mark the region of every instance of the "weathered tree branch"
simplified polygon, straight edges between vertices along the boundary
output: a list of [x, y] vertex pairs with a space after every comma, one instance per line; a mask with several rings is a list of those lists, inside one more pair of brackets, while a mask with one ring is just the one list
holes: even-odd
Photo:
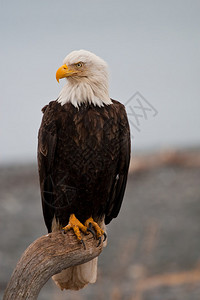
[[72, 231], [65, 234], [58, 232], [55, 233], [51, 233], [45, 236], [39, 238], [30, 245], [25, 251], [17, 264], [6, 289], [3, 300], [9, 300], [13, 299], [22, 300], [29, 299], [33, 300], [36, 299], [41, 289], [51, 276], [62, 271], [64, 269], [80, 264], [84, 263], [94, 258], [100, 254], [102, 250], [102, 244], [97, 248], [97, 240], [95, 240], [91, 234], [84, 237], [86, 249], [84, 249], [83, 245], [79, 243], [73, 233]]

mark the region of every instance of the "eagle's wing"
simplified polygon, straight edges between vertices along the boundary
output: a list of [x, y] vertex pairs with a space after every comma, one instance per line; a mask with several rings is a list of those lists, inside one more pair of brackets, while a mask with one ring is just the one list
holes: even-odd
[[52, 105], [48, 105], [42, 109], [43, 113], [44, 113], [38, 136], [38, 166], [40, 182], [41, 194], [43, 210], [44, 220], [45, 218], [45, 223], [48, 229], [48, 232], [51, 232], [51, 226], [55, 211], [54, 204], [53, 183], [51, 175], [53, 167], [55, 150], [56, 146], [57, 138], [57, 131], [55, 119], [50, 107]]
[[126, 112], [124, 107], [125, 106], [121, 105], [120, 113], [119, 132], [119, 137], [116, 143], [119, 143], [119, 147], [120, 151], [119, 161], [117, 171], [114, 175], [112, 187], [110, 197], [107, 206], [105, 214], [105, 224], [109, 224], [111, 220], [117, 216], [120, 210], [126, 186], [127, 179], [130, 160], [130, 132], [129, 125]]

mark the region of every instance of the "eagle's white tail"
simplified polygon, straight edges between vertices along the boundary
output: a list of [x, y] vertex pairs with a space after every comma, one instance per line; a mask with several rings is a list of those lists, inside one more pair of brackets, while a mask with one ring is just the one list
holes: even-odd
[[58, 274], [54, 275], [52, 278], [55, 282], [62, 290], [65, 289], [78, 290], [82, 288], [89, 283], [95, 283], [97, 278], [97, 265], [98, 259], [97, 257], [92, 260], [84, 264], [69, 268], [64, 270]]
[[[52, 278], [56, 284], [61, 290], [66, 289], [74, 290], [78, 290], [82, 288], [89, 283], [95, 283], [97, 278], [97, 269], [98, 257], [97, 257], [92, 260], [86, 263], [73, 267], [68, 268], [57, 274], [53, 276], [52, 277]], [[52, 223], [52, 232], [58, 231], [62, 228], [58, 222], [56, 221], [55, 216]], [[106, 227], [104, 222], [100, 223], [102, 224], [99, 224], [102, 229], [106, 232]], [[106, 247], [107, 243], [107, 238], [103, 243], [103, 247]]]

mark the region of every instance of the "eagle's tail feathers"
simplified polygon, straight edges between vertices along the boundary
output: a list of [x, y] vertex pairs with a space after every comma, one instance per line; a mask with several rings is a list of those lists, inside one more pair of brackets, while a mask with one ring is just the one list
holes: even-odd
[[54, 275], [52, 278], [57, 285], [58, 285], [61, 290], [66, 289], [74, 290], [78, 290], [82, 288], [89, 283], [95, 283], [97, 278], [97, 267], [98, 257], [97, 257], [92, 260], [84, 264], [69, 268], [64, 270], [58, 274]]

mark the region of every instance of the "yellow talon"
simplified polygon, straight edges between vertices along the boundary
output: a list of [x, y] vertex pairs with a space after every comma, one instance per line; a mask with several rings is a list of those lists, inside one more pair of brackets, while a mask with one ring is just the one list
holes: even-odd
[[102, 235], [106, 234], [104, 232], [96, 222], [94, 221], [92, 217], [90, 217], [90, 218], [86, 220], [85, 225], [86, 227], [90, 227], [90, 223], [91, 225], [94, 229], [95, 229], [97, 237], [98, 240]]
[[76, 215], [72, 214], [70, 216], [68, 225], [67, 225], [64, 227], [63, 228], [64, 231], [70, 231], [68, 230], [73, 229], [74, 233], [79, 241], [82, 241], [82, 238], [80, 230], [84, 233], [86, 234], [88, 233], [87, 231], [87, 227], [82, 224], [75, 216]]

